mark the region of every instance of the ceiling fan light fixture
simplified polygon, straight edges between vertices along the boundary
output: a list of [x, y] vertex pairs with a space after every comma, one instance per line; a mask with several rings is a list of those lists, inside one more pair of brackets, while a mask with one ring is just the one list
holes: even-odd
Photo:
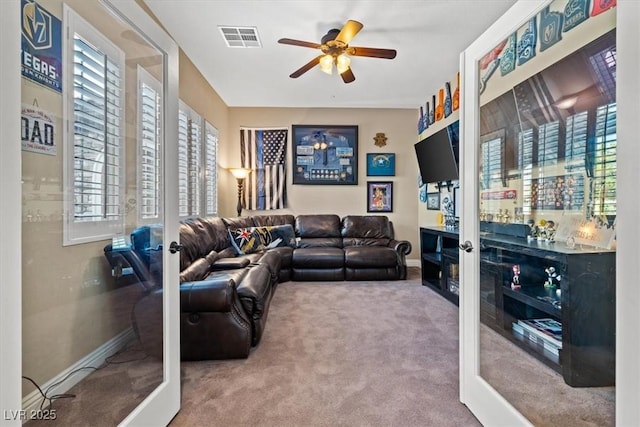
[[340, 54], [336, 59], [336, 63], [337, 69], [339, 73], [340, 74], [344, 73], [348, 68], [349, 70], [350, 63], [350, 59], [347, 55], [343, 54]]
[[557, 108], [562, 109], [569, 109], [574, 107], [578, 100], [578, 96], [576, 95], [572, 95], [567, 97], [566, 97], [557, 101], [554, 103]]
[[319, 62], [320, 67], [322, 71], [326, 73], [331, 75], [332, 74], [333, 62], [333, 56], [328, 54], [322, 57]]

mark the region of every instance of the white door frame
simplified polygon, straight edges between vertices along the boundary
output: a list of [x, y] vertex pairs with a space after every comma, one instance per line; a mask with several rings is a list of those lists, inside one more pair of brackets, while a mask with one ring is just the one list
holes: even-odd
[[22, 423], [17, 411], [21, 410], [22, 336], [22, 301], [21, 272], [22, 259], [21, 230], [21, 152], [19, 119], [21, 110], [20, 25], [20, 0], [0, 1], [0, 25], [2, 29], [0, 40], [0, 91], [0, 127], [4, 138], [0, 145], [0, 223], [0, 291], [0, 342], [3, 346], [0, 355], [0, 424], [10, 426], [18, 426]]
[[163, 301], [163, 326], [164, 330], [163, 341], [163, 382], [135, 409], [122, 421], [121, 426], [138, 425], [167, 425], [180, 409], [180, 351], [179, 310], [179, 253], [173, 254], [169, 252], [169, 242], [179, 241], [178, 192], [177, 188], [178, 176], [177, 164], [178, 152], [178, 119], [179, 53], [178, 46], [164, 30], [132, 0], [101, 0], [106, 4], [114, 8], [134, 27], [150, 38], [159, 50], [164, 53], [163, 101], [164, 105], [164, 167], [163, 171], [164, 185], [164, 208]]
[[[640, 425], [640, 405], [636, 404], [640, 393], [640, 367], [636, 359], [640, 351], [640, 341], [638, 307], [640, 303], [640, 288], [637, 284], [637, 261], [640, 257], [640, 224], [637, 219], [637, 213], [640, 209], [640, 199], [635, 196], [640, 178], [640, 148], [637, 125], [640, 118], [640, 104], [637, 99], [640, 88], [637, 78], [640, 73], [640, 55], [636, 44], [640, 37], [640, 3], [633, 0], [619, 0], [617, 6], [617, 98], [618, 108], [617, 123], [618, 141], [623, 141], [618, 147], [617, 172], [617, 195], [628, 195], [617, 200], [617, 227], [623, 227], [623, 233], [617, 234], [616, 291], [617, 308], [616, 315], [616, 424], [621, 426]], [[516, 30], [518, 26], [546, 4], [548, 0], [520, 0], [499, 19], [466, 50], [461, 55], [462, 92], [461, 117], [462, 152], [460, 181], [463, 188], [463, 214], [460, 220], [460, 241], [470, 240], [475, 247], [479, 247], [478, 210], [477, 138], [479, 106], [477, 96], [478, 90], [477, 61], [488, 51]], [[479, 251], [468, 252], [461, 252], [460, 339], [460, 398], [484, 425], [532, 425], [505, 398], [498, 393], [479, 375]]]

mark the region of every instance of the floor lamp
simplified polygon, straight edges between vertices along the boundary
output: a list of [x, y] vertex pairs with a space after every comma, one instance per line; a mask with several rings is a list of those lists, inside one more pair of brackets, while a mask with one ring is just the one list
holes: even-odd
[[244, 203], [244, 181], [248, 176], [252, 170], [247, 168], [229, 168], [229, 170], [237, 180], [238, 195], [237, 210], [237, 215], [241, 216], [242, 211], [245, 206]]

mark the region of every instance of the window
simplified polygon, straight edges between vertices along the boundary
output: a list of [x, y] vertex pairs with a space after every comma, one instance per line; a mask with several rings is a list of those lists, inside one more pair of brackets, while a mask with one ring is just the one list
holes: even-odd
[[533, 155], [534, 133], [534, 129], [527, 129], [518, 133], [518, 166], [522, 173], [522, 187], [523, 209], [523, 214], [530, 215], [532, 207], [533, 163]]
[[202, 118], [181, 101], [180, 103], [178, 122], [178, 142], [179, 148], [178, 163], [179, 217], [197, 216], [201, 214], [201, 201], [202, 143]]
[[588, 112], [585, 111], [571, 116], [566, 119], [565, 156], [565, 170], [570, 171], [576, 170], [583, 171], [585, 167], [587, 144]]
[[502, 130], [481, 137], [482, 162], [481, 181], [482, 189], [487, 190], [493, 188], [495, 183], [502, 183], [502, 167], [503, 163], [502, 158], [502, 147], [504, 139], [504, 131]]
[[616, 182], [617, 174], [616, 151], [617, 146], [616, 115], [617, 107], [616, 103], [613, 103], [601, 106], [596, 109], [595, 144], [593, 159], [593, 184], [591, 198], [593, 205], [593, 214], [596, 216], [616, 214]]
[[218, 130], [209, 123], [205, 121], [204, 155], [204, 213], [208, 216], [217, 215], [218, 210], [217, 201], [217, 182], [218, 184], [217, 170]]
[[162, 153], [162, 120], [161, 116], [162, 106], [161, 98], [162, 88], [160, 82], [138, 65], [138, 124], [139, 128], [138, 149], [138, 211], [140, 223], [159, 221], [161, 213]]
[[123, 137], [124, 53], [72, 10], [65, 7], [66, 21], [68, 25], [67, 37], [65, 41], [65, 61], [67, 73], [66, 94], [64, 98], [65, 138], [64, 184], [67, 200], [64, 206], [64, 244], [69, 245], [107, 239], [124, 231], [123, 205], [124, 197], [124, 142]]
[[559, 133], [560, 135], [559, 122], [556, 121], [540, 125], [538, 131], [538, 166], [541, 167], [555, 165], [558, 159]]

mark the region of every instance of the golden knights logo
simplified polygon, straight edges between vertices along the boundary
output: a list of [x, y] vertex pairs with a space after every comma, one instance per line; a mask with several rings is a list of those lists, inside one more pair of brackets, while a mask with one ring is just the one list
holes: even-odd
[[62, 54], [61, 21], [33, 0], [22, 0], [21, 4], [22, 50], [21, 54], [22, 70], [22, 76], [59, 92], [62, 92]]
[[26, 2], [22, 8], [22, 31], [28, 43], [35, 49], [49, 49], [52, 45], [52, 33], [51, 16], [47, 11], [40, 7], [36, 3]]

